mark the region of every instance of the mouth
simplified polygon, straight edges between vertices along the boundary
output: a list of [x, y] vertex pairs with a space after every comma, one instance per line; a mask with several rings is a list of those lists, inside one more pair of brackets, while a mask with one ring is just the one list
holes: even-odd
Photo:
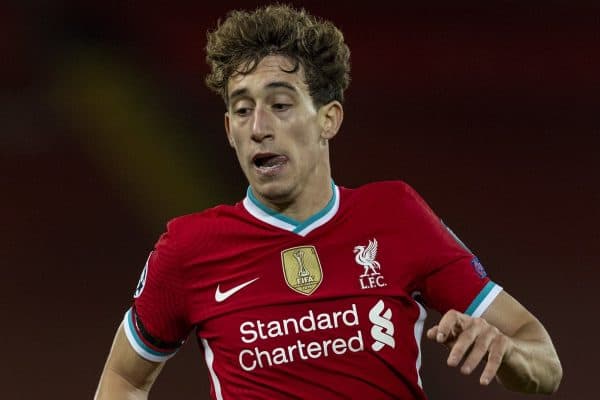
[[258, 153], [252, 158], [252, 162], [256, 170], [262, 175], [269, 176], [273, 176], [280, 172], [287, 163], [289, 159], [285, 156], [280, 154], [270, 153]]

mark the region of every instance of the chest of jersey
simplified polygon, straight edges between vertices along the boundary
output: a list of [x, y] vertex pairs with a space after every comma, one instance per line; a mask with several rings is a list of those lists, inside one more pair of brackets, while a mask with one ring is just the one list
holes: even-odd
[[[418, 278], [415, 266], [422, 261], [410, 251], [410, 240], [405, 240], [409, 232], [388, 225], [382, 220], [340, 213], [334, 220], [304, 237], [288, 232], [260, 225], [242, 225], [216, 245], [210, 260], [199, 255], [199, 262], [190, 283], [191, 307], [199, 338], [222, 363], [214, 364], [222, 376], [236, 377], [238, 373], [251, 374], [254, 380], [286, 373], [304, 371], [309, 376], [316, 370], [332, 372], [331, 379], [339, 374], [354, 375], [365, 365], [380, 366], [363, 372], [359, 382], [372, 374], [373, 382], [394, 382], [392, 375], [399, 373], [417, 379], [418, 342], [426, 312], [412, 297]], [[235, 383], [242, 386], [245, 381], [241, 380]]]

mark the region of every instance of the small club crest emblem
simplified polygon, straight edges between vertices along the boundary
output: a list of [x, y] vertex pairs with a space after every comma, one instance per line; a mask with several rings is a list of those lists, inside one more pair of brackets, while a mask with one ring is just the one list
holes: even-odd
[[484, 279], [487, 275], [487, 274], [484, 267], [478, 258], [479, 257], [475, 257], [471, 260], [471, 264], [480, 278]]
[[362, 289], [368, 289], [378, 287], [383, 287], [387, 285], [384, 281], [383, 275], [381, 275], [381, 264], [376, 260], [378, 248], [378, 243], [376, 237], [372, 240], [370, 240], [367, 246], [358, 245], [354, 247], [355, 258], [355, 262], [364, 268], [363, 273], [359, 276], [359, 281]]
[[143, 291], [145, 286], [148, 269], [148, 265], [150, 257], [152, 253], [150, 253], [150, 255], [147, 260], [141, 274], [133, 297], [137, 298], [141, 295]]
[[301, 246], [288, 249], [281, 252], [283, 272], [284, 277], [287, 284], [292, 290], [305, 295], [311, 295], [318, 287], [322, 281], [322, 270], [315, 246]]

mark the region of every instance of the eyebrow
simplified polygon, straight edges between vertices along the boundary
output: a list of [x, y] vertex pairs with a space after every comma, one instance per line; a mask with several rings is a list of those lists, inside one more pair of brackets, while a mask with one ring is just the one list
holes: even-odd
[[[297, 89], [294, 86], [287, 82], [283, 81], [275, 81], [267, 84], [264, 88], [269, 89], [284, 88], [297, 93]], [[230, 102], [234, 100], [235, 98], [245, 96], [248, 92], [248, 88], [239, 88], [241, 89], [234, 90], [229, 97]]]

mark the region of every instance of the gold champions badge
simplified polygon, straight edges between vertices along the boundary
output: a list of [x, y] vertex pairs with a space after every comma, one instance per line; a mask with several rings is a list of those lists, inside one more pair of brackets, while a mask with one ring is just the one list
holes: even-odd
[[287, 284], [292, 290], [305, 295], [311, 295], [322, 282], [322, 268], [316, 250], [314, 246], [300, 246], [281, 251], [283, 273]]

